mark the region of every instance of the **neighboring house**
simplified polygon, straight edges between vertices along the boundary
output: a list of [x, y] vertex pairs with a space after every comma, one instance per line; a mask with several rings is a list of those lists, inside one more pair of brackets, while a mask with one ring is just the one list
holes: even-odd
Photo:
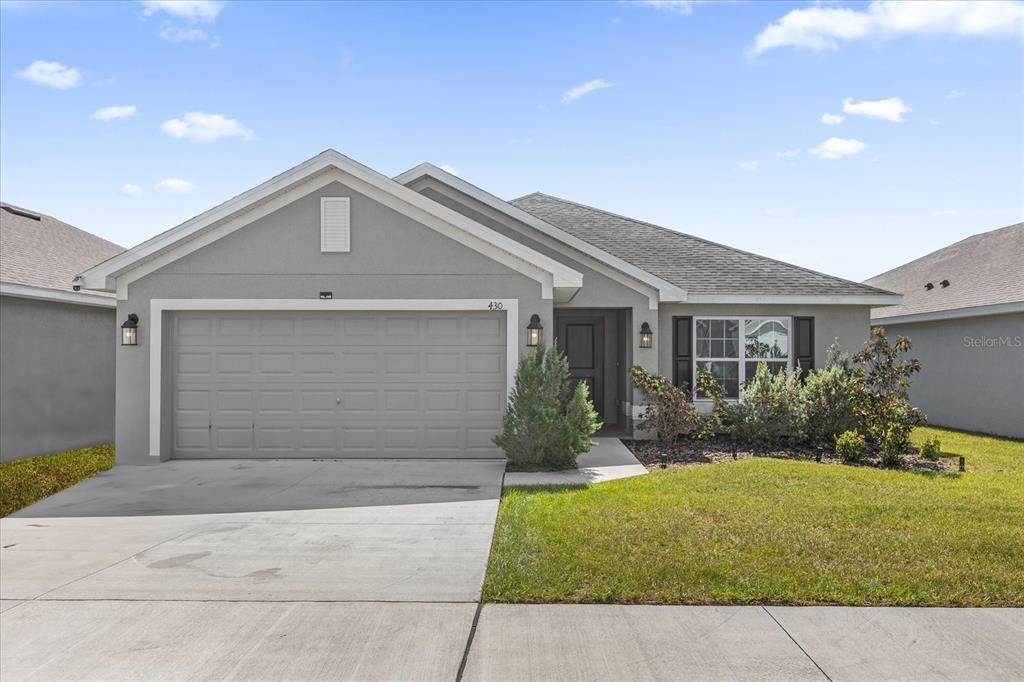
[[121, 247], [51, 217], [4, 203], [0, 205], [0, 461], [76, 448], [113, 441], [114, 426], [115, 299], [111, 294], [73, 291], [72, 280], [78, 272], [123, 251]]
[[535, 194], [509, 203], [433, 166], [421, 165], [392, 180], [330, 149], [272, 179], [83, 273], [77, 281], [83, 288], [117, 293], [119, 322], [138, 315], [138, 346], [118, 346], [117, 448], [119, 461], [137, 463], [187, 457], [502, 457], [493, 442], [517, 366], [538, 323], [545, 343], [556, 337], [568, 355], [573, 375], [592, 386], [595, 405], [607, 424], [628, 430], [637, 409], [626, 373], [633, 363], [688, 384], [696, 367], [708, 367], [722, 379], [732, 397], [758, 360], [743, 354], [756, 347], [779, 366], [822, 364], [833, 338], [854, 350], [868, 337], [870, 306], [898, 303], [900, 296], [548, 196]]
[[914, 377], [910, 396], [932, 424], [1024, 439], [1024, 222], [1006, 227], [975, 235], [872, 278], [865, 283], [904, 294], [903, 304], [873, 310], [872, 324], [884, 327], [890, 336], [903, 335], [912, 339], [913, 355], [921, 361], [922, 371]]

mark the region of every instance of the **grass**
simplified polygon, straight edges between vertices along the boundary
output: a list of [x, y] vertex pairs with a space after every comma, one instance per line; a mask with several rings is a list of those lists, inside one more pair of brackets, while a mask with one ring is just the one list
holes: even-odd
[[511, 488], [503, 496], [484, 592], [489, 602], [531, 602], [679, 604], [812, 604], [958, 606], [1024, 606], [1024, 442], [923, 427], [914, 432], [915, 443], [932, 434], [941, 438], [943, 453], [966, 456], [966, 474], [927, 474], [786, 460], [758, 459], [656, 470], [646, 476], [583, 487]]
[[8, 516], [16, 511], [110, 468], [115, 464], [114, 445], [107, 444], [91, 447], [0, 463], [0, 517]]

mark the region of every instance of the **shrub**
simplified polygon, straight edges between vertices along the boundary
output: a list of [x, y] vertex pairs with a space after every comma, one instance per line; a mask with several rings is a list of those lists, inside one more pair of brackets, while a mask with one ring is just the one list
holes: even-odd
[[700, 395], [712, 401], [712, 409], [710, 413], [705, 415], [697, 414], [697, 424], [693, 436], [699, 439], [708, 439], [720, 432], [729, 430], [734, 419], [735, 408], [725, 399], [725, 389], [712, 373], [704, 370], [698, 370], [696, 384]]
[[664, 377], [649, 372], [639, 366], [633, 366], [630, 370], [630, 376], [634, 386], [643, 393], [648, 401], [637, 427], [642, 430], [654, 431], [659, 442], [670, 442], [681, 436], [692, 434], [697, 425], [699, 416], [690, 399], [690, 395], [682, 389], [675, 386]]
[[867, 446], [863, 435], [854, 430], [847, 430], [835, 437], [835, 447], [836, 453], [840, 455], [844, 461], [853, 462], [857, 462], [861, 460], [866, 451]]
[[920, 362], [915, 359], [904, 360], [903, 355], [912, 349], [910, 338], [898, 336], [895, 343], [890, 343], [882, 327], [872, 328], [872, 336], [863, 349], [853, 356], [854, 361], [863, 367], [864, 392], [862, 403], [858, 408], [860, 427], [869, 441], [881, 449], [884, 461], [887, 456], [893, 462], [897, 457], [901, 460], [910, 443], [910, 433], [914, 427], [925, 422], [924, 414], [910, 403], [908, 394], [912, 375], [920, 370]]
[[567, 358], [554, 347], [541, 344], [519, 362], [515, 378], [515, 382], [503, 420], [503, 430], [493, 441], [505, 451], [511, 464], [517, 467], [574, 468], [578, 454], [589, 451], [591, 444], [590, 437], [601, 425], [590, 399], [587, 386], [580, 382], [573, 389]]
[[759, 449], [768, 449], [776, 447], [785, 442], [795, 443], [803, 440], [800, 431], [802, 408], [800, 374], [799, 369], [784, 369], [773, 374], [765, 362], [760, 362], [755, 375], [742, 389], [742, 402], [733, 409], [731, 430], [733, 439]]
[[933, 436], [925, 439], [921, 444], [919, 448], [919, 454], [926, 459], [937, 460], [941, 449], [941, 444], [939, 439]]
[[864, 404], [864, 384], [861, 377], [861, 372], [850, 367], [848, 357], [837, 344], [833, 343], [829, 350], [828, 361], [825, 367], [813, 370], [805, 377], [801, 395], [801, 434], [810, 444], [822, 446], [833, 443], [840, 434], [858, 428], [858, 406]]

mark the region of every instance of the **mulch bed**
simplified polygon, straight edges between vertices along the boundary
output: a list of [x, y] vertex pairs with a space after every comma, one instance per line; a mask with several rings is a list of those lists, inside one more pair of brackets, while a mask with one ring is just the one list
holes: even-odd
[[[620, 439], [640, 462], [649, 468], [659, 468], [663, 463], [669, 466], [681, 466], [718, 463], [734, 460], [734, 445], [727, 437], [718, 436], [707, 440], [680, 440], [670, 444], [646, 440]], [[816, 461], [817, 452], [810, 448], [792, 448], [770, 451], [756, 451], [735, 445], [735, 459], [748, 459], [756, 457], [810, 461]], [[905, 455], [902, 470], [921, 472], [956, 472], [959, 463], [954, 459], [944, 459], [930, 460], [913, 453]], [[846, 462], [834, 452], [825, 449], [821, 464], [883, 468], [877, 453], [867, 453], [860, 462]]]

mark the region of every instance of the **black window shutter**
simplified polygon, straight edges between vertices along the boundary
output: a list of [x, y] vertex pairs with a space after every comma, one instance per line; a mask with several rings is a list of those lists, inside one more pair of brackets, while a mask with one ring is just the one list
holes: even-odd
[[693, 361], [692, 348], [692, 317], [673, 317], [673, 381], [675, 386], [691, 390], [693, 378], [692, 373]]
[[796, 365], [801, 371], [801, 376], [806, 376], [808, 372], [814, 369], [814, 317], [795, 317], [795, 357]]

